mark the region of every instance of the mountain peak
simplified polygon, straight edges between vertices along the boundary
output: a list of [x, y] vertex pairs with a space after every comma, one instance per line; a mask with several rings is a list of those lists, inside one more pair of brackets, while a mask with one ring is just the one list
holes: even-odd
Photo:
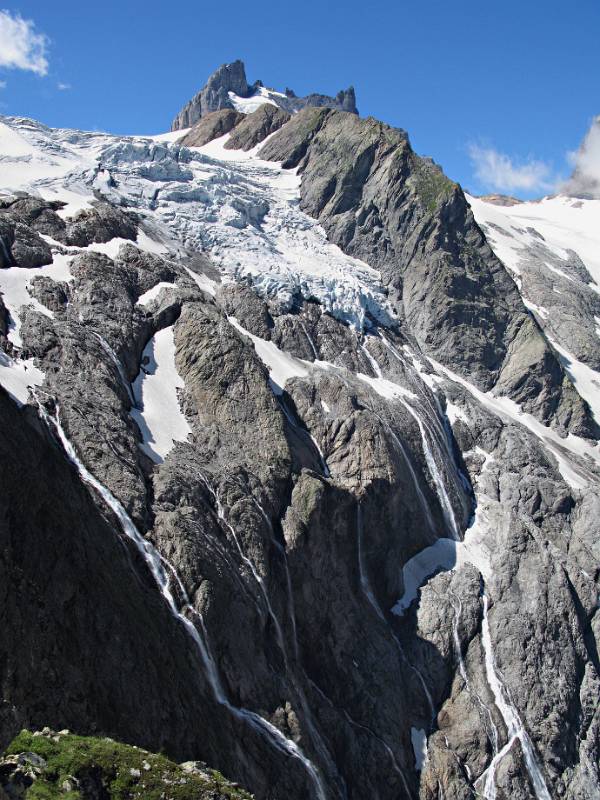
[[171, 127], [172, 131], [188, 128], [208, 113], [224, 109], [231, 109], [249, 114], [262, 104], [269, 103], [277, 106], [289, 113], [295, 113], [306, 106], [329, 107], [358, 115], [354, 86], [339, 91], [335, 97], [316, 93], [303, 97], [297, 97], [294, 91], [287, 87], [283, 93], [266, 87], [261, 80], [256, 80], [252, 85], [248, 84], [244, 63], [240, 59], [233, 62], [222, 65], [210, 75], [205, 85], [181, 110], [174, 120]]

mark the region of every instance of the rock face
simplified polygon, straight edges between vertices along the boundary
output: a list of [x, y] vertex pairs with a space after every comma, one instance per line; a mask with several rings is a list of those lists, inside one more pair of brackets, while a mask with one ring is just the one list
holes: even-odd
[[268, 136], [281, 128], [290, 118], [290, 114], [270, 104], [264, 104], [255, 111], [244, 118], [237, 126], [225, 145], [226, 149], [247, 151], [259, 144]]
[[246, 97], [251, 90], [247, 83], [244, 65], [242, 61], [238, 60], [230, 64], [223, 64], [210, 76], [205, 86], [182, 109], [173, 122], [171, 130], [176, 130], [188, 128], [195, 124], [199, 119], [209, 113], [225, 109], [234, 109], [228, 93], [232, 92], [241, 97]]
[[211, 141], [224, 135], [232, 130], [246, 118], [243, 114], [232, 109], [226, 108], [218, 111], [210, 112], [198, 120], [191, 129], [181, 140], [181, 144], [185, 146], [201, 147]]
[[[297, 800], [491, 798], [591, 800], [598, 795], [600, 752], [598, 633], [600, 467], [594, 418], [563, 360], [527, 307], [526, 278], [517, 286], [489, 222], [479, 228], [465, 194], [434, 163], [413, 153], [406, 132], [338, 110], [310, 107], [290, 116], [265, 103], [233, 128], [228, 149], [60, 131], [8, 120], [35, 148], [35, 158], [71, 158], [63, 176], [41, 186], [23, 165], [23, 192], [0, 200], [6, 223], [47, 244], [53, 263], [27, 270], [11, 263], [0, 269], [0, 288], [7, 314], [0, 358], [0, 537], [0, 742], [6, 746], [22, 727], [67, 727], [80, 735], [111, 736], [179, 760], [204, 760], [261, 798]], [[594, 292], [595, 261], [582, 249], [579, 262], [548, 262]], [[576, 302], [554, 305], [556, 330], [571, 331]], [[99, 155], [96, 171], [73, 152], [92, 144]], [[203, 128], [202, 138], [220, 133], [220, 112]], [[518, 213], [520, 206], [490, 206], [498, 213]], [[69, 214], [74, 192], [84, 210]], [[543, 274], [537, 261], [527, 280]]]
[[414, 154], [403, 131], [398, 131], [371, 119], [348, 118], [333, 111], [302, 111], [261, 150], [260, 157], [283, 161], [287, 167], [298, 167], [302, 175], [302, 208], [322, 222], [330, 238], [346, 252], [379, 268], [398, 312], [403, 316], [425, 352], [446, 366], [475, 381], [483, 390], [500, 389], [545, 421], [555, 420], [562, 427], [586, 435], [598, 432], [580, 399], [574, 394], [557, 359], [523, 305], [517, 287], [486, 242], [459, 187], [447, 179], [437, 165]]
[[[243, 99], [255, 96], [262, 97], [262, 101], [279, 107], [288, 113], [293, 113], [308, 106], [330, 107], [357, 114], [355, 92], [353, 87], [341, 91], [334, 97], [315, 93], [302, 98], [297, 97], [289, 88], [285, 94], [264, 88], [261, 81], [257, 81], [251, 86], [247, 82], [243, 61], [238, 60], [232, 63], [220, 66], [209, 78], [206, 84], [182, 109], [172, 123], [171, 130], [174, 131], [188, 128], [194, 125], [203, 117], [209, 113], [225, 109], [236, 109], [236, 99]], [[236, 97], [231, 97], [231, 93]]]

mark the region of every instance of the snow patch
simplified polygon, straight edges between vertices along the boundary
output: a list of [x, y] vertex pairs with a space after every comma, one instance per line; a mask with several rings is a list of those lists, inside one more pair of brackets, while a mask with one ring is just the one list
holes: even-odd
[[557, 353], [560, 361], [565, 371], [568, 375], [580, 396], [589, 404], [593, 416], [596, 422], [600, 425], [600, 373], [582, 362], [578, 360], [547, 335], [548, 340]]
[[45, 375], [41, 370], [34, 365], [34, 359], [22, 360], [14, 360], [0, 349], [0, 384], [20, 406], [26, 404], [29, 398], [31, 388], [42, 385]]
[[228, 317], [229, 322], [241, 333], [252, 341], [256, 352], [260, 359], [270, 372], [270, 384], [275, 394], [281, 395], [287, 381], [293, 377], [307, 377], [310, 373], [299, 359], [281, 350], [272, 342], [263, 339], [252, 334], [240, 325], [236, 317]]
[[402, 569], [404, 592], [390, 612], [401, 617], [417, 598], [419, 591], [426, 581], [439, 572], [457, 570], [466, 564], [471, 564], [487, 579], [492, 576], [491, 559], [494, 546], [489, 537], [490, 523], [487, 506], [484, 502], [477, 509], [474, 522], [465, 533], [463, 542], [448, 538], [440, 538], [432, 545], [423, 549], [409, 560]]
[[8, 333], [8, 340], [18, 347], [22, 347], [22, 341], [20, 333], [21, 321], [19, 312], [22, 307], [27, 306], [51, 318], [54, 316], [52, 311], [47, 308], [29, 293], [29, 288], [32, 280], [38, 276], [44, 276], [58, 282], [68, 282], [73, 279], [70, 270], [70, 263], [73, 256], [54, 253], [52, 264], [43, 267], [27, 269], [18, 267], [5, 268], [0, 270], [0, 291], [3, 296], [3, 302], [11, 317], [11, 327]]
[[438, 372], [467, 389], [474, 398], [501, 418], [522, 425], [528, 429], [556, 459], [560, 473], [566, 482], [574, 489], [585, 489], [591, 481], [597, 480], [593, 472], [586, 468], [585, 462], [588, 461], [593, 470], [600, 468], [600, 444], [593, 445], [586, 440], [571, 434], [564, 438], [560, 437], [557, 432], [540, 422], [536, 418], [522, 410], [517, 403], [507, 397], [498, 397], [488, 392], [483, 392], [463, 378], [429, 357], [430, 362]]
[[411, 739], [415, 760], [415, 766], [417, 771], [421, 771], [428, 761], [428, 755], [427, 736], [425, 730], [419, 728], [411, 727]]
[[258, 87], [256, 91], [249, 97], [245, 98], [239, 96], [232, 91], [228, 92], [229, 98], [235, 110], [241, 113], [248, 114], [252, 113], [266, 103], [277, 107], [277, 104], [270, 96], [269, 92], [263, 87]]
[[162, 463], [176, 441], [185, 441], [192, 430], [180, 409], [177, 389], [184, 388], [184, 383], [176, 370], [175, 361], [175, 347], [173, 325], [156, 332], [143, 351], [140, 373], [133, 384], [133, 392], [137, 407], [130, 412], [138, 426], [142, 435], [141, 449], [156, 463]]
[[171, 282], [161, 281], [141, 295], [138, 299], [136, 304], [138, 305], [147, 306], [156, 298], [163, 289], [173, 289], [177, 288], [177, 284]]
[[211, 279], [207, 276], [201, 273], [197, 273], [185, 266], [186, 271], [192, 279], [198, 286], [202, 290], [214, 297], [216, 293], [217, 282]]

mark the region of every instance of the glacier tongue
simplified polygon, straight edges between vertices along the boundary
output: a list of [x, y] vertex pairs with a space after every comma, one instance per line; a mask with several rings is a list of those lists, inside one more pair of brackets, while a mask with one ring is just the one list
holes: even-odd
[[[328, 241], [324, 229], [300, 209], [300, 178], [294, 171], [283, 170], [279, 164], [258, 159], [256, 149], [246, 152], [223, 149], [229, 134], [201, 148], [185, 148], [165, 137], [118, 136], [52, 129], [29, 120], [2, 118], [0, 147], [7, 147], [0, 187], [6, 191], [24, 190], [68, 203], [62, 214], [74, 213], [92, 202], [97, 192], [114, 203], [136, 209], [147, 224], [175, 253], [184, 256], [188, 250], [205, 251], [229, 278], [250, 282], [262, 296], [276, 299], [285, 310], [301, 299], [315, 299], [332, 315], [362, 330], [370, 317], [386, 324], [394, 316], [377, 270], [350, 256]], [[137, 237], [142, 248], [147, 238]]]

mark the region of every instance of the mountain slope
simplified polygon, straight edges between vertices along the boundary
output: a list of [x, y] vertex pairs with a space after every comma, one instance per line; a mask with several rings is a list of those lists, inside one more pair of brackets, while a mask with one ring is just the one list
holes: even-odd
[[[149, 594], [165, 616], [151, 642], [178, 635], [177, 653], [153, 656], [176, 735], [163, 743], [173, 758], [202, 757], [261, 797], [361, 798], [593, 797], [599, 784], [597, 606], [600, 455], [594, 418], [502, 261], [493, 253], [462, 192], [434, 164], [413, 154], [405, 132], [337, 110], [306, 107], [271, 133], [260, 109], [249, 116], [240, 141], [204, 116], [202, 136], [223, 134], [199, 147], [181, 145], [179, 133], [149, 138], [54, 130], [28, 120], [3, 118], [0, 139], [5, 154], [0, 224], [5, 263], [0, 274], [7, 323], [0, 381], [12, 393], [11, 427], [27, 431], [31, 423], [54, 439], [53, 454], [109, 527], [102, 541], [125, 541], [136, 558], [114, 556], [115, 570], [146, 577]], [[21, 725], [41, 723], [35, 707], [5, 677], [27, 675], [29, 665], [15, 646], [20, 629], [8, 615], [1, 662], [3, 695]], [[141, 745], [154, 746], [128, 720], [109, 722], [100, 710], [74, 719], [50, 696], [47, 721], [85, 733], [99, 729]], [[136, 652], [142, 636], [135, 597], [120, 638]], [[63, 697], [77, 697], [78, 685], [55, 654], [52, 668], [64, 675]], [[120, 676], [109, 660], [98, 691], [108, 693]], [[10, 601], [32, 610], [43, 590], [15, 596]], [[108, 570], [93, 549], [88, 556], [94, 577]], [[24, 464], [20, 447], [7, 447], [6, 464]], [[137, 721], [151, 732], [158, 716], [152, 707]], [[67, 627], [77, 609], [66, 605], [54, 614]], [[7, 567], [16, 573], [26, 556], [17, 551]], [[14, 535], [25, 511], [20, 508], [6, 535]], [[102, 646], [94, 627], [90, 627], [88, 648]], [[208, 742], [194, 736], [198, 727], [212, 731]]]

